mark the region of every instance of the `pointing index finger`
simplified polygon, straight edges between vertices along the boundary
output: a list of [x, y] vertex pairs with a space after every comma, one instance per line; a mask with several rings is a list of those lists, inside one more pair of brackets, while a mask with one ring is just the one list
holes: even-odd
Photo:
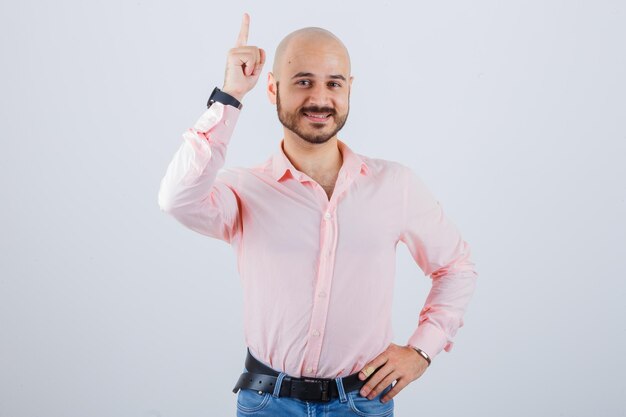
[[250, 17], [247, 13], [244, 13], [240, 30], [238, 38], [236, 43], [236, 47], [238, 47], [247, 45], [249, 29]]

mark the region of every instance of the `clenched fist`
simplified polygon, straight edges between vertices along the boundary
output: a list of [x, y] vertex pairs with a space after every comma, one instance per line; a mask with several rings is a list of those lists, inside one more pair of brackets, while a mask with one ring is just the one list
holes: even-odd
[[245, 94], [253, 88], [257, 82], [265, 62], [265, 51], [261, 48], [247, 45], [248, 38], [250, 17], [247, 13], [244, 13], [240, 30], [239, 35], [234, 48], [230, 49], [228, 53], [226, 66], [225, 77], [222, 91], [226, 92], [241, 101]]

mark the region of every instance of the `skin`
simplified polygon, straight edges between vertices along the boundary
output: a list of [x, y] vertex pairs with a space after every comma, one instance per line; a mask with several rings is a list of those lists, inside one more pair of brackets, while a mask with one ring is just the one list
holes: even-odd
[[[266, 91], [270, 102], [275, 105], [284, 131], [284, 152], [296, 169], [308, 175], [323, 187], [330, 199], [343, 159], [337, 143], [337, 134], [348, 116], [350, 91], [353, 79], [348, 52], [342, 42], [330, 32], [319, 28], [305, 28], [288, 34], [277, 47], [272, 71], [268, 75]], [[371, 400], [394, 381], [395, 385], [380, 401], [385, 402], [397, 395], [407, 385], [421, 376], [428, 366], [428, 362], [411, 347], [390, 343], [386, 350], [365, 365], [358, 375], [361, 380], [367, 380], [361, 390], [361, 394]], [[242, 101], [244, 97], [256, 84], [265, 62], [265, 51], [261, 48], [247, 45], [250, 19], [248, 14], [244, 14], [239, 35], [235, 47], [228, 52], [223, 91]], [[315, 118], [315, 112], [318, 116], [331, 115], [327, 118]]]
[[[283, 149], [296, 168], [311, 177], [323, 187], [330, 199], [335, 182], [343, 161], [337, 142], [337, 133], [346, 122], [349, 110], [349, 99], [351, 84], [353, 79], [350, 75], [350, 61], [346, 50], [341, 42], [328, 32], [318, 28], [305, 28], [288, 35], [278, 47], [274, 63], [274, 71], [268, 74], [267, 92], [270, 102], [276, 105], [279, 119], [283, 125], [284, 136]], [[315, 115], [328, 117], [314, 118]]]

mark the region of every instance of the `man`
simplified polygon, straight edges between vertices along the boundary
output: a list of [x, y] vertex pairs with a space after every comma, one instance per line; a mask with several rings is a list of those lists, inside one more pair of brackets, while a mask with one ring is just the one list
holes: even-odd
[[[190, 229], [233, 245], [244, 290], [245, 338], [248, 350], [244, 370], [236, 384], [238, 415], [309, 415], [318, 406], [330, 415], [393, 415], [393, 397], [411, 382], [420, 377], [440, 350], [449, 350], [475, 287], [477, 274], [470, 259], [470, 249], [433, 195], [410, 169], [396, 162], [365, 157], [352, 151], [337, 135], [347, 119], [352, 78], [348, 52], [342, 42], [326, 29], [306, 28], [291, 33], [277, 47], [273, 68], [268, 75], [267, 94], [284, 128], [284, 136], [273, 156], [253, 168], [223, 168], [227, 148], [246, 93], [256, 85], [267, 55], [263, 49], [247, 45], [250, 17], [245, 13], [236, 46], [228, 52], [225, 79], [221, 92], [216, 87], [206, 110], [194, 126], [183, 133], [183, 142], [170, 164], [159, 188], [159, 207]], [[391, 314], [396, 244], [402, 240], [423, 272], [432, 278], [432, 287], [419, 314], [418, 327], [404, 346], [392, 343]]]

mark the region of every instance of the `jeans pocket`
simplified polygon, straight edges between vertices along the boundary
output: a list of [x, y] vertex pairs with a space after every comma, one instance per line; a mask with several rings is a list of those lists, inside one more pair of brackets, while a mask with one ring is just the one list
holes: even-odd
[[252, 413], [257, 412], [262, 410], [269, 404], [270, 398], [272, 394], [268, 392], [264, 392], [260, 393], [258, 391], [250, 389], [240, 389], [237, 398], [237, 407], [241, 412], [246, 413]]
[[380, 400], [387, 392], [391, 390], [392, 385], [390, 385], [370, 401], [367, 397], [362, 396], [358, 390], [347, 393], [348, 404], [351, 410], [359, 416], [370, 417], [387, 417], [393, 415], [394, 405], [394, 398], [391, 399], [384, 404]]

